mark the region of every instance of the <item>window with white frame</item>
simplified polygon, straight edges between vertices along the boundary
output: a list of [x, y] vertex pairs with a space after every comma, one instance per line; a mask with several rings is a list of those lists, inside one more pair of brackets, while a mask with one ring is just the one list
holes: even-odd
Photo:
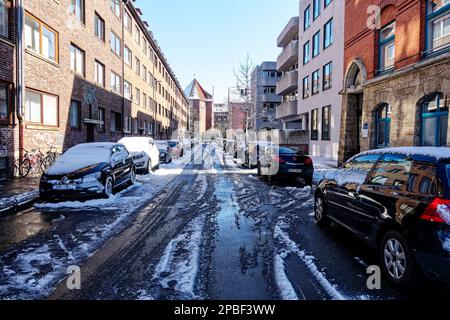
[[135, 40], [138, 45], [140, 45], [141, 41], [141, 33], [139, 28], [136, 24], [135, 26]]
[[25, 97], [25, 118], [27, 122], [40, 125], [51, 126], [58, 126], [58, 98], [59, 97], [27, 89]]
[[105, 85], [105, 65], [100, 62], [96, 60], [94, 64], [95, 70], [95, 79], [96, 83], [104, 87]]
[[116, 16], [120, 18], [121, 16], [121, 10], [120, 6], [121, 4], [121, 0], [111, 0], [111, 10], [114, 12]]
[[116, 93], [120, 94], [121, 92], [121, 77], [116, 73], [112, 71], [111, 74], [111, 90]]
[[395, 39], [396, 25], [395, 21], [394, 21], [381, 29], [379, 35], [379, 46], [380, 50], [379, 57], [379, 71], [383, 71], [391, 68], [394, 66], [395, 58]]
[[135, 91], [135, 95], [134, 100], [137, 105], [140, 105], [141, 99], [141, 92], [139, 88], [136, 88]]
[[131, 116], [126, 116], [124, 120], [124, 132], [129, 133], [131, 133], [132, 127], [132, 120]]
[[133, 54], [131, 50], [125, 44], [124, 51], [124, 62], [130, 67], [132, 67]]
[[75, 16], [80, 22], [85, 23], [85, 0], [71, 0], [71, 4], [70, 11], [71, 9], [71, 14]]
[[124, 97], [129, 100], [132, 100], [132, 83], [131, 85], [128, 81], [124, 80]]
[[95, 36], [102, 41], [105, 41], [105, 22], [102, 18], [98, 13], [95, 13], [94, 24], [95, 22]]
[[72, 100], [70, 105], [69, 116], [69, 123], [71, 128], [79, 129], [80, 127], [81, 113], [81, 103], [78, 101], [76, 101]]
[[121, 40], [112, 30], [111, 32], [110, 43], [111, 49], [116, 55], [121, 56]]
[[9, 116], [8, 88], [6, 85], [4, 85], [0, 84], [0, 120], [7, 120]]
[[429, 13], [427, 18], [428, 22], [427, 29], [428, 39], [427, 48], [429, 52], [435, 52], [450, 46], [450, 0], [446, 0], [432, 1], [428, 0], [428, 13]]
[[131, 33], [132, 33], [132, 24], [133, 22], [131, 16], [128, 12], [125, 12], [124, 17], [124, 25], [127, 30]]
[[84, 76], [85, 74], [85, 52], [72, 43], [70, 46], [70, 56], [71, 70], [79, 74]]

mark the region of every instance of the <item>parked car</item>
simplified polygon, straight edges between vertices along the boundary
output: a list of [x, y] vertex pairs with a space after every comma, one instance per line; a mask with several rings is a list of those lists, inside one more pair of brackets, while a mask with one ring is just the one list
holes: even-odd
[[162, 140], [158, 141], [158, 144], [164, 144], [168, 145], [169, 148], [172, 156], [172, 158], [179, 158], [184, 156], [184, 149], [180, 141], [175, 140], [165, 141]]
[[312, 185], [314, 170], [313, 162], [311, 158], [298, 148], [292, 147], [279, 147], [267, 145], [268, 146], [260, 146], [259, 155], [257, 163], [257, 171], [259, 176], [265, 176], [270, 180], [274, 177], [301, 178], [304, 180], [307, 185]]
[[173, 161], [171, 149], [167, 141], [156, 141], [156, 145], [158, 149], [159, 153], [159, 159], [160, 163], [165, 164], [171, 163]]
[[135, 168], [132, 157], [124, 145], [116, 143], [91, 143], [87, 144], [81, 144], [71, 148], [60, 157], [42, 176], [40, 182], [40, 194], [41, 198], [48, 200], [67, 198], [76, 198], [92, 196], [103, 196], [107, 197], [111, 196], [116, 188], [122, 185], [127, 184], [131, 185], [135, 183], [136, 179], [136, 175]]
[[136, 170], [141, 172], [148, 173], [155, 169], [158, 169], [160, 162], [159, 151], [154, 140], [148, 137], [127, 137], [120, 140], [119, 143], [123, 144], [132, 155], [135, 164]]
[[428, 277], [450, 283], [450, 148], [418, 147], [416, 148], [401, 148], [381, 149], [360, 154], [350, 160], [334, 173], [327, 175], [318, 187], [315, 196], [315, 216], [318, 224], [323, 225], [333, 221], [347, 229], [374, 249], [378, 250], [382, 269], [387, 279], [394, 284], [405, 287], [413, 283], [418, 271], [421, 271]]

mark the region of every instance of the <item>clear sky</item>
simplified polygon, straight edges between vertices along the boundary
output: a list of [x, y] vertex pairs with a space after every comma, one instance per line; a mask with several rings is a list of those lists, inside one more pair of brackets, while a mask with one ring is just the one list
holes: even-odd
[[206, 90], [212, 93], [214, 86], [215, 102], [222, 102], [227, 95], [227, 88], [236, 84], [232, 68], [238, 68], [239, 62], [245, 60], [247, 52], [255, 64], [265, 61], [275, 60], [282, 49], [276, 47], [276, 38], [292, 16], [297, 16], [299, 0], [136, 0], [136, 7], [141, 8], [143, 12], [143, 18], [148, 21], [150, 27], [183, 88], [186, 88], [195, 76]]

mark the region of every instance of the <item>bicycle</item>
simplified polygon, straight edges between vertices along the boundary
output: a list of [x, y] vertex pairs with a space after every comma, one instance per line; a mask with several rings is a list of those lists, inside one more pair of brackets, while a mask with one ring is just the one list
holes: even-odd
[[54, 146], [51, 146], [50, 149], [45, 157], [42, 161], [41, 166], [41, 170], [44, 172], [54, 164], [59, 158], [61, 154], [58, 152], [58, 148]]
[[21, 177], [27, 177], [32, 171], [32, 174], [36, 174], [42, 170], [42, 164], [44, 159], [44, 155], [40, 149], [29, 152], [23, 149], [25, 153], [22, 161], [16, 159], [15, 165], [15, 169], [17, 174]]

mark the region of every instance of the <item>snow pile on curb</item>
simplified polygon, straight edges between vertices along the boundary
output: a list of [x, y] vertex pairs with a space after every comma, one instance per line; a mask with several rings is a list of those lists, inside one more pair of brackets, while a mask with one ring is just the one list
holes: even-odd
[[39, 190], [35, 190], [33, 191], [32, 191], [16, 195], [11, 197], [5, 198], [1, 198], [0, 201], [0, 213], [8, 211], [20, 206], [30, 203], [39, 199]]

